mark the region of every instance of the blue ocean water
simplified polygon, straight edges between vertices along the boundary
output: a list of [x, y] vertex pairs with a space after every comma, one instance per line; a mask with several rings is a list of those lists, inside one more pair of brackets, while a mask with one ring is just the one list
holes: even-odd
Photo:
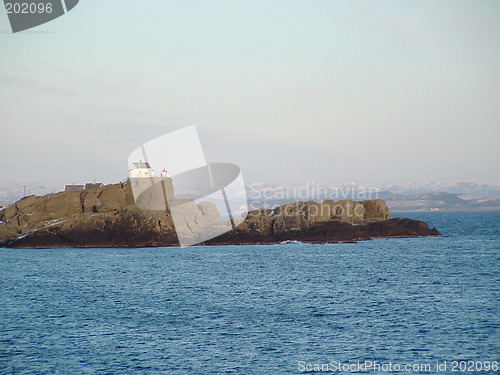
[[[367, 361], [383, 364], [431, 364], [433, 369], [405, 373], [436, 373], [436, 363], [448, 365], [444, 373], [451, 373], [452, 361], [472, 361], [476, 364], [500, 360], [500, 229], [500, 212], [455, 213], [438, 212], [400, 215], [425, 220], [445, 235], [437, 238], [383, 239], [347, 244], [315, 245], [303, 244], [174, 248], [108, 249], [42, 249], [38, 250], [0, 249], [0, 374], [292, 374], [314, 372], [314, 363], [331, 373], [339, 373], [333, 366], [337, 363], [350, 364]], [[355, 368], [340, 373], [394, 373]], [[474, 373], [499, 373], [491, 368], [489, 372], [476, 367]]]

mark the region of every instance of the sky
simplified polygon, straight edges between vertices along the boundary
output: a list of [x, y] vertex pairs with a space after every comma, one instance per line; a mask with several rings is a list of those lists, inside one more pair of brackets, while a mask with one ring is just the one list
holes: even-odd
[[235, 163], [241, 167], [245, 182], [306, 183], [332, 184], [356, 180], [385, 183], [418, 179], [500, 181], [500, 47], [500, 1], [292, 1], [248, 1], [82, 0], [73, 10], [51, 22], [13, 35], [4, 9], [0, 9], [0, 178], [16, 181], [117, 182], [126, 178], [128, 154], [148, 140], [187, 126], [197, 125], [207, 161]]

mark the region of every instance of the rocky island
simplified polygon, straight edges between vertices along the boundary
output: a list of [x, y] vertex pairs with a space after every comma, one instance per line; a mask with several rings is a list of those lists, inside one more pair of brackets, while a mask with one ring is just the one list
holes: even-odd
[[[27, 248], [77, 247], [146, 247], [179, 245], [173, 222], [168, 210], [143, 210], [136, 206], [129, 182], [98, 187], [92, 190], [60, 192], [43, 196], [28, 196], [0, 212], [0, 247]], [[425, 222], [402, 218], [393, 218], [384, 200], [376, 199], [359, 202], [350, 200], [334, 201], [326, 200], [321, 203], [310, 201], [285, 205], [272, 209], [260, 209], [249, 212], [247, 217], [232, 230], [203, 243], [207, 245], [251, 244], [278, 243], [284, 241], [297, 241], [315, 243], [349, 242], [380, 237], [411, 237], [440, 235], [437, 229], [429, 227]], [[211, 206], [192, 203], [197, 217], [206, 221], [213, 213]]]

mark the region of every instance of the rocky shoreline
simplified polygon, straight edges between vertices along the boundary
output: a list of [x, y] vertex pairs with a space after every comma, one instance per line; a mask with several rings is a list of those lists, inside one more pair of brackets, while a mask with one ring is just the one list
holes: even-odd
[[[0, 211], [0, 247], [25, 248], [90, 247], [150, 247], [179, 245], [172, 219], [167, 211], [140, 210], [135, 204], [129, 182], [104, 186], [95, 190], [62, 192], [43, 196], [30, 196], [20, 200], [10, 207]], [[316, 202], [299, 202], [271, 209], [262, 209], [249, 212], [245, 220], [234, 229], [199, 245], [234, 245], [279, 243], [285, 241], [298, 241], [312, 243], [352, 242], [380, 237], [403, 237], [440, 236], [438, 230], [428, 226], [425, 222], [402, 218], [392, 218], [384, 200], [377, 199], [359, 202], [349, 200]], [[206, 207], [199, 207], [201, 217], [208, 215]]]

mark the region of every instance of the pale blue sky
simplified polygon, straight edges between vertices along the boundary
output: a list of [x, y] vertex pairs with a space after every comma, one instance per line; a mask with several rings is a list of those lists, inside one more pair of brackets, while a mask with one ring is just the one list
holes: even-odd
[[197, 125], [207, 160], [233, 162], [241, 166], [247, 184], [254, 181], [335, 183], [358, 179], [375, 182], [389, 182], [421, 178], [500, 181], [499, 155], [500, 123], [500, 1], [181, 1], [83, 0], [71, 12], [51, 22], [25, 32], [12, 35], [5, 10], [0, 11], [0, 137], [1, 177], [17, 181], [48, 180], [79, 182], [96, 178], [109, 183], [126, 177], [128, 154], [143, 142], [179, 127]]

